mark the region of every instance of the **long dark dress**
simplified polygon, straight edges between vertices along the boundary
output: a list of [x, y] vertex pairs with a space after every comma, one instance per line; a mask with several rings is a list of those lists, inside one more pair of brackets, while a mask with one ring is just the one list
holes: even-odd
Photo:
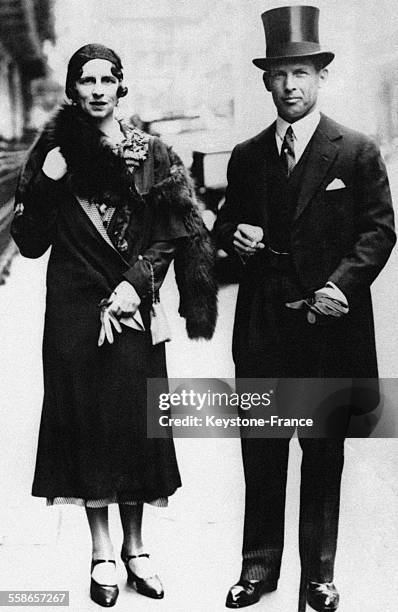
[[[45, 390], [33, 490], [34, 496], [73, 498], [88, 500], [111, 498], [120, 502], [151, 501], [171, 495], [181, 483], [172, 439], [147, 439], [146, 434], [146, 378], [167, 376], [164, 343], [153, 347], [149, 330], [149, 311], [151, 300], [143, 294], [140, 309], [146, 329], [144, 333], [124, 327], [122, 334], [115, 334], [114, 344], [97, 345], [100, 327], [99, 302], [110, 295], [126, 273], [139, 279], [139, 271], [132, 274], [128, 263], [100, 234], [71, 191], [67, 181], [54, 182], [39, 171], [25, 199], [23, 213], [14, 220], [13, 235], [23, 255], [37, 258], [52, 244], [47, 275], [47, 296], [43, 347], [44, 385]], [[157, 284], [164, 278], [174, 250], [179, 229], [169, 239], [150, 243], [150, 255], [156, 266]]]

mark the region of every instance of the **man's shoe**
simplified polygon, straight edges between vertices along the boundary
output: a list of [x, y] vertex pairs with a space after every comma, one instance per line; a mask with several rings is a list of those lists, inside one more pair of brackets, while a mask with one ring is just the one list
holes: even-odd
[[225, 605], [229, 608], [240, 608], [252, 605], [258, 602], [262, 594], [276, 590], [278, 584], [274, 583], [270, 584], [257, 580], [256, 581], [241, 579], [238, 583], [232, 586], [229, 591], [227, 596]]
[[327, 583], [309, 582], [307, 589], [307, 602], [315, 611], [322, 612], [333, 611], [337, 609], [339, 604], [339, 594], [335, 586], [332, 582]]

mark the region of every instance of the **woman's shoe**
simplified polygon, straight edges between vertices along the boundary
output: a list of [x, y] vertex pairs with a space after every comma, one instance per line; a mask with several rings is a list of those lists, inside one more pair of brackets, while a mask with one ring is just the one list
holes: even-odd
[[[102, 584], [98, 583], [95, 579], [91, 577], [90, 590], [90, 596], [93, 601], [99, 605], [105, 607], [111, 607], [115, 605], [119, 593], [118, 584], [110, 585]], [[113, 563], [116, 566], [115, 560], [101, 559], [97, 559], [91, 561], [91, 573], [96, 565], [107, 562]]]
[[162, 584], [158, 575], [157, 574], [144, 578], [137, 576], [131, 569], [128, 562], [132, 559], [145, 557], [149, 559], [149, 554], [145, 553], [137, 555], [127, 555], [122, 548], [121, 554], [121, 558], [126, 567], [127, 575], [127, 581], [128, 585], [136, 589], [136, 591], [142, 595], [155, 599], [162, 599], [164, 596], [164, 592]]

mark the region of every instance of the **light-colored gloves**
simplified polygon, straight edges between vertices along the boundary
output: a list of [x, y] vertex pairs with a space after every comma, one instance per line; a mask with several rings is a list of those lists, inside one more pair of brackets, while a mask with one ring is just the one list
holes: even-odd
[[127, 281], [123, 280], [114, 290], [109, 299], [108, 310], [117, 317], [124, 315], [134, 314], [141, 302], [140, 298], [132, 284]]
[[122, 329], [120, 323], [113, 314], [109, 312], [108, 308], [109, 304], [109, 300], [103, 299], [100, 304], [100, 318], [101, 324], [100, 333], [98, 339], [98, 347], [102, 346], [105, 340], [105, 339], [111, 344], [113, 343], [114, 339], [112, 324], [118, 333], [121, 333]]
[[67, 170], [67, 165], [65, 159], [60, 151], [60, 147], [57, 147], [49, 151], [44, 161], [42, 169], [44, 174], [49, 178], [55, 181], [60, 180], [66, 174]]
[[330, 317], [339, 318], [343, 316], [349, 312], [349, 308], [347, 304], [338, 299], [332, 298], [330, 297], [329, 293], [322, 290], [315, 291], [314, 298], [303, 299], [290, 303], [286, 303], [286, 307], [293, 309], [307, 309], [307, 319], [310, 324], [326, 324], [331, 322]]
[[120, 334], [122, 330], [119, 320], [123, 317], [131, 316], [135, 314], [141, 301], [134, 287], [127, 281], [122, 281], [115, 289], [108, 299], [103, 299], [100, 304], [100, 315], [101, 327], [97, 345], [101, 347], [105, 340], [112, 344], [114, 340], [113, 328]]

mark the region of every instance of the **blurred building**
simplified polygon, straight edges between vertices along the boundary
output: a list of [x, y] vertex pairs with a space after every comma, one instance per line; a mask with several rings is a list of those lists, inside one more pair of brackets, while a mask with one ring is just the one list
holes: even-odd
[[17, 175], [24, 156], [24, 151], [32, 136], [32, 116], [37, 90], [35, 83], [47, 75], [47, 62], [43, 47], [45, 40], [54, 40], [54, 32], [52, 14], [52, 0], [0, 0], [0, 284], [4, 281], [4, 277], [15, 249], [9, 235], [9, 227], [12, 215], [12, 197], [15, 190]]
[[29, 125], [31, 111], [33, 103], [32, 89], [31, 85], [34, 80], [46, 74], [46, 58], [43, 52], [43, 44], [45, 40], [54, 40], [54, 33], [51, 9], [52, 0], [0, 0], [0, 139], [7, 141], [19, 139], [23, 136], [24, 128]]
[[265, 39], [260, 14], [269, 9], [290, 4], [306, 4], [320, 7], [320, 38], [323, 49], [335, 51], [336, 58], [329, 66], [329, 80], [320, 97], [321, 109], [338, 121], [375, 137], [387, 153], [398, 139], [398, 14], [394, 0], [303, 0], [253, 0], [249, 3], [239, 0], [241, 14], [236, 35], [236, 45], [239, 50], [236, 66], [236, 77], [239, 84], [235, 101], [236, 117], [244, 138], [259, 131], [273, 120], [275, 113], [271, 97], [265, 92], [260, 71], [254, 67], [251, 59], [265, 55]]
[[85, 0], [84, 6], [76, 0], [63, 1], [57, 0], [56, 11], [57, 45], [55, 49], [54, 66], [60, 82], [64, 82], [67, 60], [79, 46], [91, 41], [101, 42], [114, 48], [123, 58], [125, 80], [129, 88], [129, 96], [121, 102], [130, 114], [137, 113], [146, 120], [157, 117], [186, 114], [195, 114], [205, 108], [212, 113], [231, 115], [234, 92], [233, 74], [236, 3], [232, 0], [204, 0], [188, 2], [184, 0], [160, 0], [139, 3], [120, 0]]

